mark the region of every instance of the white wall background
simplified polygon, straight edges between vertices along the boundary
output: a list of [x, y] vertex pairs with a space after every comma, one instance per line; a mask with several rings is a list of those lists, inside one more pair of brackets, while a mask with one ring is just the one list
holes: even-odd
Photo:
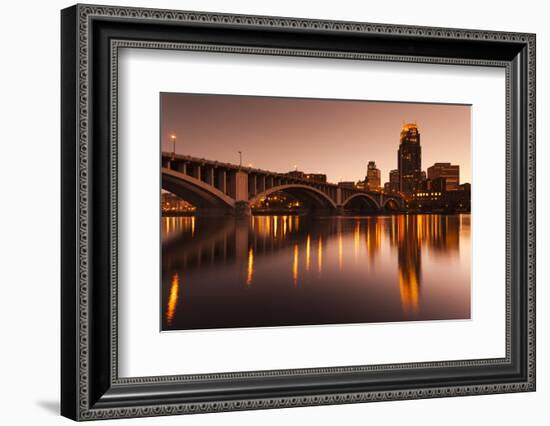
[[[52, 0], [47, 2], [21, 1], [2, 5], [0, 87], [0, 195], [0, 322], [1, 328], [0, 359], [0, 396], [2, 425], [26, 424], [69, 424], [69, 420], [59, 417], [59, 240], [60, 228], [59, 117], [60, 9], [73, 4], [66, 1]], [[550, 397], [549, 315], [550, 293], [546, 288], [549, 277], [549, 227], [543, 220], [550, 215], [550, 203], [544, 199], [546, 185], [550, 184], [550, 173], [544, 164], [550, 153], [545, 141], [549, 137], [544, 118], [550, 115], [550, 95], [546, 78], [550, 73], [550, 35], [544, 1], [537, 0], [512, 1], [508, 0], [446, 2], [421, 0], [401, 0], [382, 2], [340, 0], [336, 2], [281, 0], [258, 1], [246, 0], [150, 0], [114, 1], [104, 0], [102, 4], [112, 4], [180, 9], [436, 26], [533, 32], [537, 33], [538, 161], [538, 318], [538, 389], [536, 393], [347, 405], [145, 419], [109, 421], [101, 424], [171, 424], [206, 425], [222, 423], [230, 425], [329, 424], [370, 424], [451, 425], [477, 424], [482, 421], [502, 425], [517, 425], [526, 420], [532, 424], [548, 424], [548, 404]], [[28, 191], [32, 192], [33, 204], [40, 213], [17, 209], [18, 204], [28, 205]]]

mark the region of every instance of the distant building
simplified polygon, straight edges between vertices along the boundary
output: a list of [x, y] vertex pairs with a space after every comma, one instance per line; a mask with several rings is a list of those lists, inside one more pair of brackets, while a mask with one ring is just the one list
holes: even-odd
[[469, 183], [462, 184], [455, 190], [447, 190], [446, 178], [442, 177], [432, 179], [427, 179], [422, 188], [415, 192], [409, 205], [413, 210], [417, 210], [429, 212], [442, 212], [446, 213], [465, 212], [469, 212], [471, 207], [471, 187]]
[[264, 197], [260, 198], [252, 207], [253, 211], [258, 212], [265, 211], [269, 211], [286, 210], [300, 208], [302, 207], [302, 203], [291, 195], [283, 192], [276, 192]]
[[460, 185], [459, 186], [459, 190], [463, 190], [469, 192], [470, 194], [471, 190], [471, 184], [469, 183], [465, 183]]
[[441, 193], [446, 191], [446, 178], [442, 177], [440, 177], [433, 179], [429, 179], [425, 182], [427, 182], [427, 189], [431, 191], [441, 192]]
[[325, 183], [327, 182], [327, 178], [326, 174], [322, 174], [318, 173], [319, 174], [311, 173], [305, 175], [305, 179], [316, 182]]
[[400, 191], [400, 187], [399, 170], [395, 169], [389, 172], [389, 191], [385, 191], [388, 192], [396, 192]]
[[446, 190], [449, 191], [458, 190], [460, 178], [459, 165], [451, 165], [451, 163], [436, 163], [427, 169], [428, 173], [428, 179], [433, 180], [437, 178], [445, 178], [446, 182]]
[[366, 186], [368, 190], [376, 191], [380, 191], [381, 181], [381, 174], [380, 169], [377, 168], [374, 161], [369, 161], [367, 169], [367, 172], [365, 180]]
[[301, 171], [295, 170], [288, 172], [284, 175], [297, 179], [305, 179], [305, 173]]
[[457, 190], [447, 191], [445, 195], [446, 208], [452, 211], [465, 212], [469, 212], [471, 209], [471, 188], [470, 184], [459, 185], [459, 187]]
[[343, 182], [339, 182], [338, 185], [340, 188], [355, 189], [356, 187], [356, 186], [355, 182], [351, 181], [341, 181]]
[[306, 174], [305, 172], [297, 170], [294, 170], [289, 172], [285, 173], [285, 175], [295, 179], [306, 180], [314, 181], [317, 182], [326, 183], [327, 179], [326, 174], [318, 174], [312, 173]]
[[161, 192], [161, 210], [163, 214], [170, 214], [191, 213], [195, 211], [195, 207], [190, 204], [176, 195], [172, 193], [168, 192]]
[[355, 188], [361, 190], [368, 190], [368, 188], [365, 180], [360, 180], [355, 183]]
[[423, 182], [427, 180], [427, 176], [426, 171], [421, 171], [421, 175], [420, 176], [421, 182]]
[[400, 136], [400, 145], [398, 151], [398, 167], [400, 183], [399, 190], [408, 196], [412, 196], [419, 188], [422, 180], [421, 157], [420, 134], [416, 124], [411, 123], [403, 124]]
[[391, 187], [391, 186], [390, 182], [385, 182], [384, 185], [384, 192], [387, 193], [388, 193], [392, 192]]

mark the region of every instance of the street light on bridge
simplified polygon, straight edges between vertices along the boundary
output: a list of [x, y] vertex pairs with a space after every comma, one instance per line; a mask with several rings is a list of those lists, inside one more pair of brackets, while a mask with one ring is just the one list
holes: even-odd
[[176, 139], [176, 136], [173, 132], [170, 136], [170, 140], [171, 140], [173, 145], [172, 156], [172, 160], [176, 159], [175, 158]]

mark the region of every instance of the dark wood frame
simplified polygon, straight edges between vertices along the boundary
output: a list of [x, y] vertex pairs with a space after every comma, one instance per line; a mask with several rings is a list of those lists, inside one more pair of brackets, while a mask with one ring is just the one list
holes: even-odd
[[[535, 390], [535, 35], [527, 34], [345, 22], [81, 5], [76, 5], [61, 12], [62, 84], [62, 181], [61, 386], [61, 414], [75, 420], [174, 414], [481, 394]], [[371, 366], [329, 366], [319, 369], [263, 371], [186, 376], [119, 378], [117, 362], [117, 221], [116, 124], [117, 48], [134, 47], [228, 51], [232, 52], [326, 57], [359, 60], [378, 60], [494, 66], [506, 68], [507, 81], [506, 250], [507, 335], [506, 358]]]

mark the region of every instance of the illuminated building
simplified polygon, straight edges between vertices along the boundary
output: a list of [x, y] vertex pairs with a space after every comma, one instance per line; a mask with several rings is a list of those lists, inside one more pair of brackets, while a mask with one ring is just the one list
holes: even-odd
[[161, 210], [163, 215], [169, 214], [175, 215], [192, 213], [196, 210], [195, 207], [190, 204], [176, 195], [172, 193], [168, 192], [161, 192]]
[[366, 185], [368, 190], [372, 190], [376, 191], [380, 190], [381, 182], [381, 174], [380, 169], [376, 168], [376, 165], [374, 161], [369, 161], [367, 169], [367, 174], [365, 179]]
[[356, 189], [356, 185], [355, 182], [351, 181], [341, 181], [343, 182], [339, 182], [338, 185], [340, 188], [355, 189]]
[[254, 212], [259, 212], [280, 211], [294, 209], [303, 207], [302, 201], [301, 202], [291, 195], [284, 192], [276, 192], [269, 195], [258, 200], [256, 204], [251, 207]]
[[392, 192], [398, 192], [400, 189], [400, 187], [399, 170], [395, 169], [389, 172], [389, 191]]
[[441, 177], [433, 179], [428, 179], [422, 184], [420, 189], [415, 192], [409, 205], [412, 209], [427, 212], [442, 212], [446, 213], [463, 212], [469, 212], [471, 205], [470, 196], [471, 198], [471, 187], [468, 183], [461, 185], [455, 190], [447, 190], [446, 178]]
[[294, 171], [287, 172], [286, 175], [293, 178], [298, 179], [305, 179], [305, 175], [304, 172], [296, 170], [292, 170]]
[[326, 174], [316, 173], [318, 174], [312, 173], [305, 175], [305, 179], [316, 182], [325, 183], [327, 182], [327, 178]]
[[432, 180], [430, 179], [426, 179], [422, 181], [418, 189], [415, 193], [418, 192], [435, 191], [442, 192], [446, 191], [446, 183], [445, 178], [437, 178]]
[[429, 206], [432, 207], [434, 203], [435, 205], [434, 201], [440, 202], [443, 200], [445, 193], [433, 190], [418, 190], [412, 197], [419, 202], [424, 204], [426, 210]]
[[323, 183], [327, 183], [327, 179], [326, 174], [316, 173], [309, 173], [307, 174], [302, 171], [296, 170], [295, 170], [285, 173], [285, 175], [295, 179], [306, 180]]
[[421, 157], [420, 134], [416, 124], [408, 123], [402, 126], [400, 137], [400, 145], [398, 151], [398, 167], [400, 183], [399, 190], [408, 196], [412, 196], [419, 188], [422, 181]]
[[449, 210], [461, 212], [470, 212], [471, 208], [471, 187], [469, 183], [464, 183], [466, 184], [459, 185], [458, 189], [453, 191], [447, 191], [445, 194], [445, 199], [447, 207]]
[[459, 165], [451, 165], [451, 163], [436, 163], [427, 169], [428, 175], [428, 179], [433, 180], [437, 178], [445, 178], [446, 182], [446, 190], [449, 191], [459, 190]]

